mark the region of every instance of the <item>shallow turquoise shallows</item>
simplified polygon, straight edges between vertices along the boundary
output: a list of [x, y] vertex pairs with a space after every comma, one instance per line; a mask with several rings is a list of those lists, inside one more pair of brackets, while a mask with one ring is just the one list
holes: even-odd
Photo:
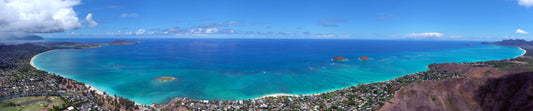
[[[215, 99], [230, 100], [249, 99], [267, 95], [280, 93], [291, 94], [308, 94], [324, 92], [362, 83], [375, 82], [389, 80], [404, 75], [427, 70], [426, 66], [432, 63], [459, 62], [472, 62], [505, 59], [519, 56], [525, 52], [519, 48], [477, 44], [480, 42], [464, 41], [412, 41], [390, 40], [338, 40], [298, 39], [126, 39], [130, 41], [140, 41], [144, 43], [133, 45], [109, 46], [85, 49], [60, 49], [41, 54], [34, 59], [34, 64], [37, 68], [69, 78], [91, 85], [112, 95], [114, 94], [131, 99], [138, 103], [147, 104], [155, 103], [164, 104], [174, 97], [189, 97], [195, 99]], [[54, 39], [51, 41], [68, 41], [98, 43], [110, 42], [116, 39]], [[173, 81], [160, 82], [155, 79], [166, 76], [175, 77]], [[339, 55], [343, 56], [350, 60], [336, 62], [330, 60]], [[357, 59], [364, 54], [372, 59], [365, 62]], [[470, 42], [474, 45], [464, 45]]]

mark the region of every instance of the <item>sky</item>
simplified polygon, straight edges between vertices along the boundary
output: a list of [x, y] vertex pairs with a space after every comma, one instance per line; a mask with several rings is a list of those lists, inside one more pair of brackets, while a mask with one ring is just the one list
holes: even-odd
[[532, 40], [533, 36], [528, 32], [533, 31], [533, 0], [390, 0], [327, 0], [222, 0], [213, 0], [209, 1], [199, 0], [141, 0], [137, 1], [131, 0], [5, 0], [0, 2], [0, 37], [6, 37], [30, 35], [38, 35], [47, 38], [91, 38], [143, 37], [194, 38], [292, 38], [305, 39], [309, 38], [332, 39], [398, 39], [421, 40], [480, 40], [523, 39]]

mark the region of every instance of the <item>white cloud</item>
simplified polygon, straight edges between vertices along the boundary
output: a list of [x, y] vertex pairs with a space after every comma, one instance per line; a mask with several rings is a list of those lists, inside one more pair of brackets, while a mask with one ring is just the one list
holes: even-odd
[[409, 37], [416, 38], [420, 38], [435, 37], [443, 37], [444, 35], [445, 34], [434, 32], [431, 32], [427, 33], [418, 33], [408, 34], [405, 36]]
[[88, 23], [88, 27], [91, 27], [92, 28], [97, 26], [99, 24], [93, 20], [92, 19], [92, 15], [90, 12], [86, 17], [85, 19]]
[[335, 35], [331, 34], [318, 34], [314, 36], [319, 37], [323, 37], [328, 38], [337, 37]]
[[517, 34], [528, 34], [530, 33], [523, 30], [519, 29], [518, 29], [514, 32]]
[[347, 38], [351, 36], [347, 35], [337, 35], [330, 33], [328, 34], [316, 34], [315, 37], [326, 38]]
[[144, 29], [140, 29], [134, 33], [137, 35], [142, 35], [147, 31]]
[[128, 13], [130, 14], [126, 13], [123, 13], [119, 16], [123, 18], [132, 17], [138, 17], [139, 15], [140, 14], [134, 13]]
[[[76, 12], [74, 11], [72, 7], [81, 3], [79, 0], [0, 0], [0, 36], [7, 36], [26, 35], [38, 33], [64, 32], [62, 31], [77, 29], [82, 27], [81, 21], [77, 16]], [[88, 23], [91, 25], [91, 22]]]
[[165, 29], [164, 28], [163, 33], [158, 33], [161, 34], [168, 34], [172, 35], [181, 34], [233, 34], [236, 32], [232, 29], [228, 29], [210, 28], [182, 28], [176, 27], [174, 28]]
[[214, 33], [218, 32], [218, 28], [207, 28], [209, 29], [205, 29], [205, 33]]
[[203, 34], [207, 34], [216, 33], [220, 30], [217, 28], [199, 28], [195, 29], [189, 29], [189, 33]]
[[454, 36], [446, 35], [441, 33], [435, 32], [428, 32], [424, 33], [416, 33], [408, 34], [399, 36], [395, 36], [399, 38], [418, 39], [426, 39], [435, 40], [450, 39], [461, 38], [461, 36]]
[[518, 4], [524, 6], [528, 7], [533, 6], [533, 0], [518, 0]]
[[67, 35], [71, 36], [77, 34], [74, 32], [68, 32]]

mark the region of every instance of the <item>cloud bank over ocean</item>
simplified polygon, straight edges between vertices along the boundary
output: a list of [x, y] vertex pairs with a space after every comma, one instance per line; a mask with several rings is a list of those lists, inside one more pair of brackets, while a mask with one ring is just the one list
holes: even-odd
[[84, 19], [80, 19], [75, 11], [73, 7], [80, 4], [80, 0], [5, 0], [0, 2], [0, 24], [0, 39], [4, 38], [13, 37], [19, 37], [41, 33], [47, 33], [60, 32], [82, 28], [83, 28], [85, 23], [90, 27], [97, 27], [97, 22], [92, 19], [93, 16], [90, 12]]

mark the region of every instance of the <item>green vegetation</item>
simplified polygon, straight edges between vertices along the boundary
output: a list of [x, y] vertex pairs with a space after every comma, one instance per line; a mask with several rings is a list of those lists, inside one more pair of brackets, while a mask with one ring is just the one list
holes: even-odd
[[[65, 103], [57, 96], [49, 96], [51, 97], [43, 96], [31, 96], [29, 97], [21, 97], [3, 101], [0, 104], [0, 110], [3, 111], [10, 111], [14, 110], [23, 111], [29, 111], [48, 110], [52, 110], [52, 106], [51, 108], [50, 105], [60, 105]], [[46, 102], [48, 101], [39, 101], [31, 103], [24, 105], [15, 105], [17, 104], [30, 101], [34, 101], [32, 100], [47, 100], [51, 102], [51, 103]]]
[[512, 73], [529, 72], [533, 71], [533, 65], [530, 63], [533, 63], [533, 59], [530, 57], [520, 57], [518, 58], [514, 58], [506, 60], [496, 61], [477, 62], [476, 64], [472, 63], [465, 63], [475, 67], [493, 67], [498, 69], [498, 70], [507, 72]]
[[14, 103], [6, 102], [0, 102], [0, 111], [13, 111], [17, 110], [17, 108]]
[[6, 102], [19, 103], [21, 103], [22, 102], [34, 100], [45, 99], [45, 96], [39, 96], [35, 97], [31, 96], [29, 97], [21, 97], [8, 100], [4, 101]]

